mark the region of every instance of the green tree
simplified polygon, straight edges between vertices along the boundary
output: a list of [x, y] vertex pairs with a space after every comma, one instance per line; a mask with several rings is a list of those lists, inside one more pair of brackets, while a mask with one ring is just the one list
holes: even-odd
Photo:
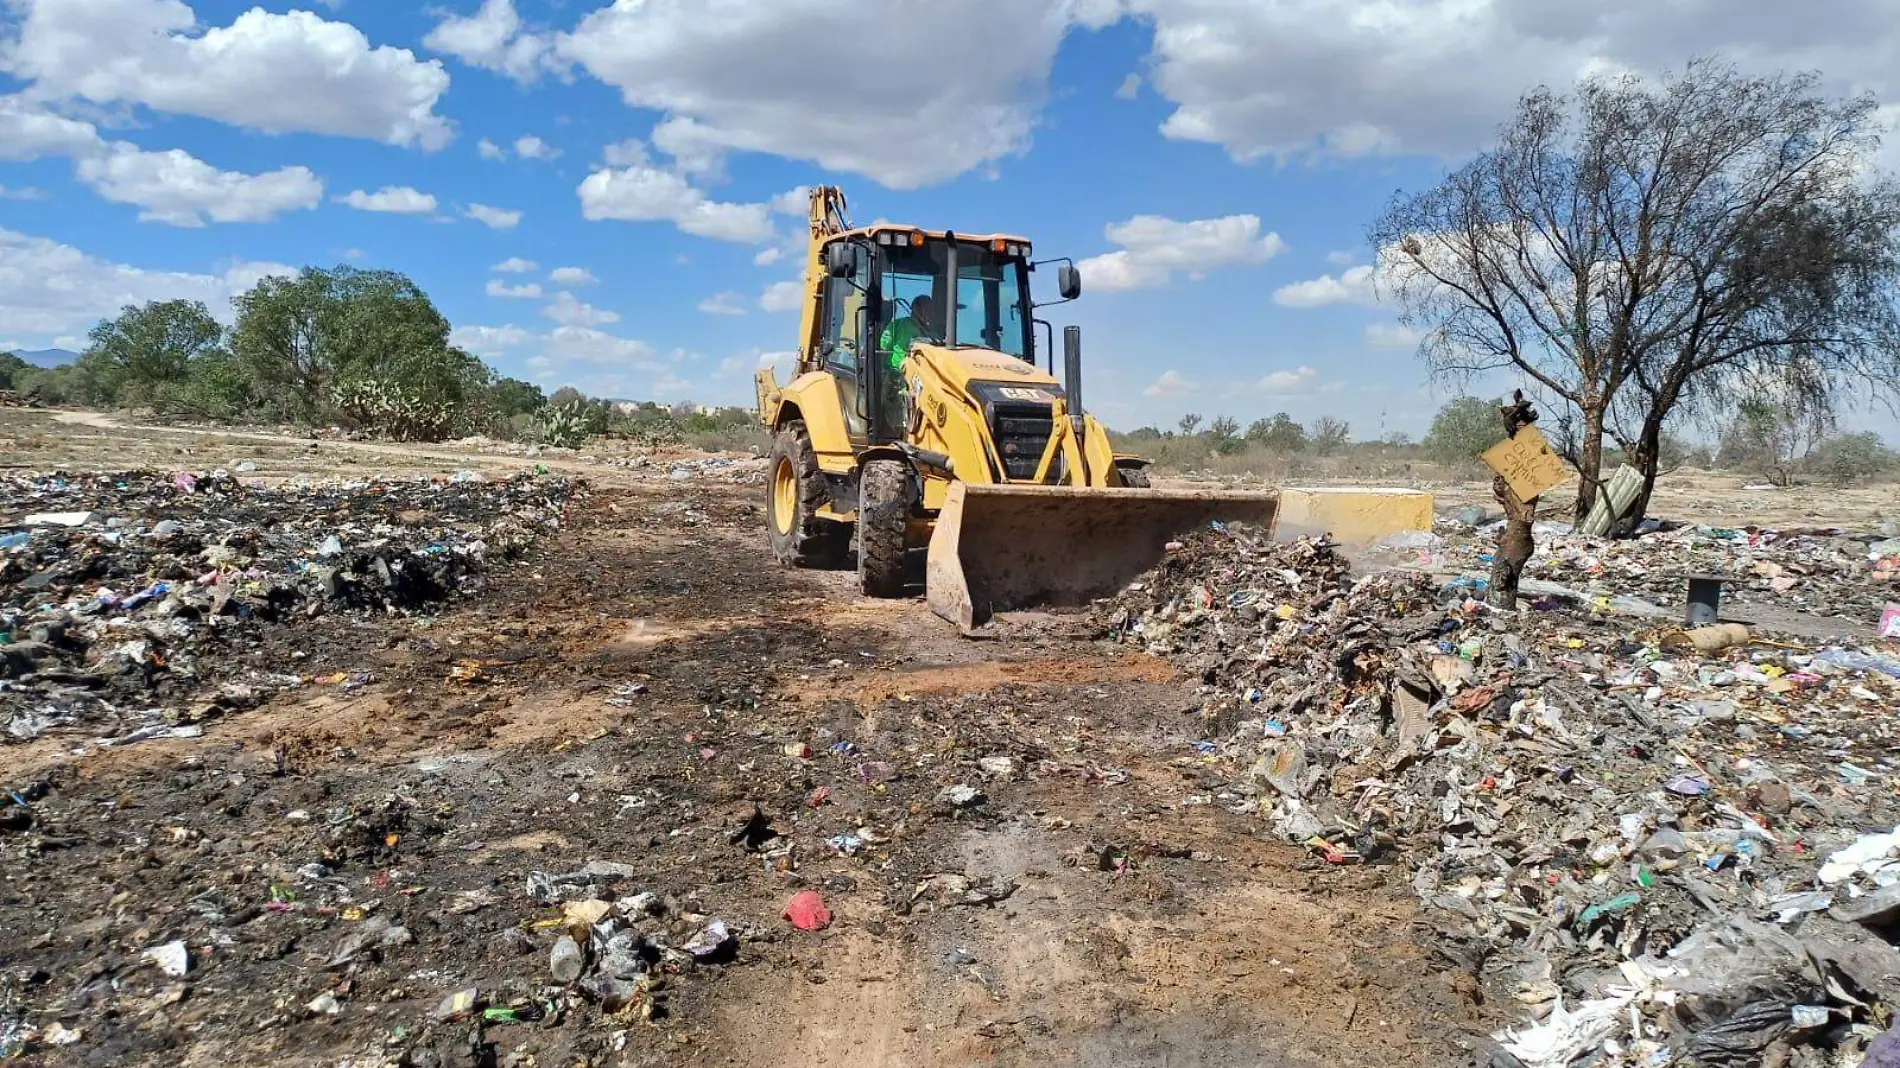
[[228, 349], [219, 348], [208, 351], [193, 359], [183, 380], [167, 383], [158, 390], [153, 400], [153, 407], [162, 415], [214, 421], [236, 421], [245, 419], [253, 410], [251, 380], [246, 368]]
[[336, 413], [333, 383], [350, 397], [360, 399], [364, 382], [380, 380], [386, 371], [423, 385], [423, 393], [453, 391], [463, 376], [462, 361], [451, 356], [448, 344], [449, 324], [419, 287], [401, 273], [343, 267], [328, 270], [306, 268], [293, 278], [270, 276], [237, 300], [238, 318], [231, 335], [231, 349], [247, 370], [259, 399], [278, 406], [283, 417], [306, 422], [328, 419]]
[[95, 400], [130, 405], [154, 405], [163, 389], [188, 378], [192, 362], [218, 350], [224, 331], [201, 301], [171, 300], [124, 306], [117, 317], [99, 322], [90, 332], [88, 348], [77, 361], [78, 373]]
[[483, 362], [462, 350], [446, 345], [422, 345], [412, 348], [400, 348], [379, 361], [356, 360], [339, 373], [329, 391], [336, 410], [349, 421], [401, 441], [436, 441], [457, 435], [484, 422], [489, 412], [486, 400], [495, 374]]
[[1203, 417], [1196, 413], [1183, 414], [1177, 425], [1182, 436], [1193, 436], [1197, 431], [1203, 421]]
[[540, 387], [518, 379], [503, 377], [496, 380], [489, 390], [489, 404], [498, 415], [505, 418], [534, 412], [548, 402]]
[[1345, 449], [1351, 442], [1350, 428], [1346, 422], [1330, 416], [1323, 416], [1315, 420], [1308, 434], [1310, 444], [1316, 455], [1327, 456], [1335, 454]]
[[33, 367], [14, 352], [0, 353], [0, 390], [14, 390], [17, 376]]
[[1291, 454], [1305, 451], [1308, 445], [1306, 430], [1285, 412], [1278, 412], [1269, 418], [1257, 420], [1249, 426], [1247, 433], [1248, 440], [1275, 452]]
[[50, 368], [28, 367], [15, 373], [13, 389], [24, 397], [42, 404], [55, 406], [81, 404], [89, 402], [89, 393], [74, 363], [65, 366]]
[[1757, 396], [1736, 404], [1733, 418], [1723, 430], [1719, 442], [1717, 460], [1723, 468], [1768, 476], [1777, 484], [1786, 485], [1792, 481], [1796, 465], [1833, 426], [1831, 412], [1788, 407]]
[[1446, 403], [1435, 416], [1422, 445], [1428, 455], [1438, 461], [1452, 463], [1470, 461], [1505, 437], [1498, 405], [1475, 397], [1461, 396]]
[[1873, 432], [1859, 432], [1828, 438], [1817, 444], [1803, 465], [1818, 479], [1829, 484], [1845, 486], [1892, 474], [1900, 465], [1900, 455], [1886, 447], [1879, 435]]
[[1210, 450], [1221, 455], [1230, 455], [1240, 452], [1246, 445], [1245, 439], [1240, 436], [1240, 427], [1238, 421], [1229, 416], [1223, 415], [1215, 418], [1208, 426], [1207, 434]]

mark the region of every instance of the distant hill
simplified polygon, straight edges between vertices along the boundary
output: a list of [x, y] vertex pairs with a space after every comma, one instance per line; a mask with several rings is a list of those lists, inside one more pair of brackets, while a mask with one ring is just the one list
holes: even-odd
[[79, 354], [68, 350], [54, 348], [39, 350], [22, 350], [14, 353], [29, 364], [39, 367], [48, 368], [63, 366], [75, 361]]

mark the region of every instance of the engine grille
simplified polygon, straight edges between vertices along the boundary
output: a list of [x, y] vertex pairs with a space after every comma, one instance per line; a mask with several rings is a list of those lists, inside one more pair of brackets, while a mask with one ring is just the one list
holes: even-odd
[[1052, 407], [1046, 405], [995, 405], [991, 415], [991, 431], [1002, 459], [1006, 477], [1012, 480], [1025, 480], [1033, 478], [1053, 431]]

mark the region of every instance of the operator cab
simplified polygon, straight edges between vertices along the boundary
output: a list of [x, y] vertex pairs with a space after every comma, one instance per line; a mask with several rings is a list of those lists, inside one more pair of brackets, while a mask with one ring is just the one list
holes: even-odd
[[[856, 443], [899, 441], [904, 431], [903, 384], [895, 371], [908, 353], [889, 348], [905, 341], [985, 349], [1033, 364], [1032, 305], [1028, 278], [1030, 247], [1027, 241], [1011, 237], [954, 238], [955, 284], [950, 279], [953, 235], [935, 235], [901, 227], [875, 227], [838, 236], [825, 246], [824, 263], [828, 276], [824, 289], [819, 349], [839, 386], [848, 433]], [[925, 297], [930, 310], [920, 314], [919, 298]]]

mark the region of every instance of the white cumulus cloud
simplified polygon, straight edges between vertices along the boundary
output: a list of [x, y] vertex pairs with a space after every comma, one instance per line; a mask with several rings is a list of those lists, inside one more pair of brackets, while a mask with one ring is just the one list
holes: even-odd
[[406, 186], [387, 186], [372, 194], [358, 189], [338, 199], [352, 208], [364, 211], [403, 214], [431, 214], [438, 205], [435, 197]]
[[0, 65], [42, 99], [75, 98], [103, 105], [136, 104], [161, 112], [195, 116], [267, 133], [303, 132], [370, 139], [393, 144], [437, 148], [452, 138], [451, 126], [434, 110], [450, 81], [438, 62], [418, 60], [408, 49], [373, 45], [357, 27], [301, 10], [280, 14], [253, 7], [226, 26], [203, 27], [184, 0], [11, 0], [20, 15], [17, 35], [5, 45]]
[[96, 151], [103, 143], [93, 124], [59, 116], [27, 100], [22, 94], [0, 96], [0, 160], [22, 162], [46, 156], [72, 156]]
[[727, 147], [718, 132], [690, 118], [674, 116], [666, 119], [654, 127], [650, 135], [652, 146], [673, 159], [673, 170], [683, 174], [710, 179], [723, 176]]
[[653, 398], [659, 396], [662, 385], [672, 381], [674, 372], [654, 348], [641, 340], [623, 337], [590, 326], [558, 325], [544, 333], [511, 324], [496, 326], [471, 325], [454, 328], [450, 342], [478, 355], [498, 362], [505, 373], [511, 364], [521, 366], [528, 377], [548, 389], [570, 384], [593, 396]]
[[1123, 248], [1078, 262], [1085, 290], [1122, 290], [1166, 284], [1177, 271], [1196, 278], [1215, 268], [1263, 264], [1286, 249], [1277, 233], [1261, 234], [1259, 217], [1247, 214], [1183, 222], [1155, 215], [1142, 215], [1106, 227], [1107, 240]]
[[621, 317], [618, 313], [593, 306], [579, 300], [569, 292], [564, 290], [556, 293], [551, 303], [543, 307], [542, 314], [564, 326], [591, 328], [618, 322]]
[[533, 261], [518, 257], [512, 257], [494, 265], [490, 270], [500, 273], [528, 273], [538, 270], [538, 265]]
[[557, 285], [572, 286], [592, 285], [597, 283], [598, 279], [591, 270], [583, 267], [568, 266], [556, 268], [549, 273], [549, 280]]
[[450, 335], [450, 343], [481, 357], [493, 358], [506, 354], [526, 343], [532, 335], [526, 330], [515, 325], [497, 326], [470, 325], [454, 327]]
[[467, 64], [501, 73], [523, 83], [531, 82], [547, 71], [562, 69], [552, 53], [552, 34], [528, 30], [511, 0], [485, 0], [476, 12], [465, 16], [447, 12], [423, 40], [423, 46], [433, 52], [454, 57]]
[[[546, 336], [542, 354], [557, 361], [622, 365], [641, 370], [658, 370], [661, 366], [655, 359], [656, 354], [651, 346], [639, 340], [623, 338], [585, 325], [566, 324], [557, 327]], [[617, 320], [615, 315], [609, 322]]]
[[1261, 378], [1256, 384], [1260, 391], [1269, 394], [1293, 394], [1307, 391], [1316, 383], [1318, 373], [1314, 367], [1300, 365], [1293, 369], [1272, 372]]
[[761, 309], [767, 312], [781, 312], [798, 310], [803, 298], [803, 285], [797, 281], [781, 281], [769, 284], [764, 290], [758, 302]]
[[1415, 349], [1423, 338], [1421, 332], [1399, 323], [1384, 323], [1376, 322], [1367, 324], [1364, 328], [1363, 335], [1367, 344], [1378, 348]]
[[590, 220], [669, 221], [687, 234], [742, 243], [762, 243], [775, 237], [768, 204], [716, 202], [677, 173], [642, 164], [594, 171], [578, 187], [583, 216]]
[[701, 313], [726, 316], [741, 316], [746, 314], [742, 296], [737, 293], [727, 291], [715, 294], [700, 301], [696, 307]]
[[200, 227], [207, 222], [264, 222], [286, 212], [314, 208], [324, 193], [321, 181], [306, 167], [288, 167], [256, 175], [220, 170], [180, 150], [148, 152], [126, 143], [114, 143], [108, 150], [79, 159], [74, 170], [77, 178], [105, 200], [138, 206], [140, 219], [185, 227]]
[[323, 183], [307, 167], [293, 166], [258, 174], [222, 170], [181, 150], [149, 151], [127, 142], [106, 142], [92, 124], [59, 116], [22, 94], [0, 96], [0, 160], [27, 161], [46, 156], [71, 156], [76, 178], [106, 200], [140, 207], [140, 219], [196, 228], [207, 222], [263, 222], [289, 211], [315, 207], [322, 197]]
[[498, 279], [489, 279], [484, 290], [488, 296], [507, 299], [540, 299], [543, 295], [542, 287], [537, 283], [527, 283], [516, 285], [510, 285]]
[[516, 155], [523, 159], [552, 160], [562, 154], [559, 150], [536, 136], [524, 135], [513, 144]]
[[1178, 370], [1167, 369], [1144, 390], [1144, 395], [1151, 399], [1161, 399], [1178, 398], [1192, 395], [1199, 391], [1199, 385], [1186, 379]]
[[[686, 166], [704, 166], [722, 150], [753, 151], [818, 162], [828, 169], [861, 173], [892, 187], [914, 187], [947, 179], [1021, 151], [1027, 146], [1046, 90], [1051, 61], [1070, 22], [1070, 0], [965, 0], [957, 4], [899, 5], [883, 0], [701, 0], [697, 2], [621, 0], [588, 15], [556, 44], [557, 52], [617, 89], [628, 106], [664, 113], [663, 127]], [[851, 50], [851, 62], [831, 63], [817, 77], [798, 42], [865, 42]]]
[[522, 212], [515, 210], [508, 210], [477, 203], [468, 204], [464, 211], [465, 216], [480, 222], [493, 229], [511, 229], [518, 225], [522, 217]]
[[612, 167], [633, 167], [647, 164], [652, 161], [644, 141], [637, 138], [630, 138], [608, 145], [603, 149], [602, 158], [604, 163]]
[[1372, 307], [1378, 304], [1376, 292], [1376, 271], [1372, 265], [1359, 265], [1348, 269], [1337, 275], [1330, 274], [1280, 287], [1273, 294], [1274, 303], [1287, 307], [1306, 308], [1345, 304]]
[[224, 322], [231, 322], [230, 298], [253, 287], [264, 276], [295, 273], [282, 264], [239, 262], [208, 273], [155, 270], [105, 260], [59, 242], [0, 228], [0, 320], [20, 347], [48, 347], [58, 336], [82, 336], [101, 319], [116, 315], [123, 306], [157, 300], [182, 299], [201, 301]]
[[1457, 155], [1481, 147], [1524, 90], [1541, 83], [1564, 88], [1585, 73], [1626, 70], [1652, 74], [1680, 68], [1689, 56], [1723, 51], [1751, 70], [1819, 70], [1838, 91], [1900, 92], [1891, 58], [1900, 54], [1900, 27], [1890, 0], [1830, 0], [1824, 14], [1796, 4], [1725, 5], [1716, 19], [1706, 3], [1611, 0], [1586, 5], [1554, 0], [1410, 0], [1404, 3], [1370, 3], [1363, 0], [1281, 0], [1269, 4], [1210, 0], [1123, 0], [1120, 10], [1152, 26], [1152, 50], [1145, 65], [1150, 87], [1174, 106], [1160, 129], [1169, 138], [1217, 144], [1238, 159], [1297, 156], [1352, 157], [1403, 152]]

